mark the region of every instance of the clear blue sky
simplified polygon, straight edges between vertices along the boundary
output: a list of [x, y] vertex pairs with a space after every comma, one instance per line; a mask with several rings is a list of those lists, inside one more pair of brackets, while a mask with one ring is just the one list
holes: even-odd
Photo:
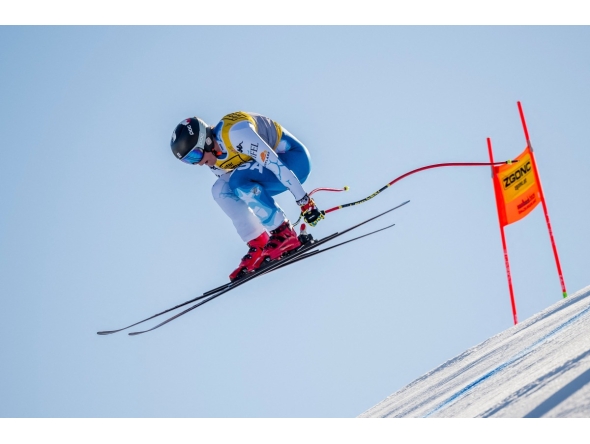
[[[590, 28], [582, 27], [229, 27], [0, 27], [0, 276], [1, 312], [0, 417], [354, 417], [439, 364], [513, 325], [489, 167], [441, 169], [410, 176], [368, 203], [331, 214], [312, 233], [320, 238], [410, 198], [412, 202], [373, 227], [392, 221], [397, 225], [391, 230], [269, 275], [215, 300], [156, 331], [137, 337], [96, 335], [96, 331], [122, 327], [191, 298], [224, 282], [246, 250], [208, 191], [216, 178], [203, 168], [187, 166], [173, 158], [168, 143], [173, 128], [182, 119], [195, 114], [213, 124], [225, 114], [237, 110], [256, 111], [277, 120], [309, 147], [314, 167], [305, 188], [350, 185], [350, 193], [316, 195], [322, 209], [365, 197], [406, 171], [432, 163], [487, 161], [486, 136], [492, 139], [497, 160], [516, 156], [526, 147], [515, 102], [522, 100], [569, 292], [588, 286], [590, 155], [585, 127], [590, 119]], [[506, 230], [519, 316], [522, 321], [560, 299], [561, 293], [541, 208]], [[298, 209], [287, 192], [277, 199], [294, 219]]]

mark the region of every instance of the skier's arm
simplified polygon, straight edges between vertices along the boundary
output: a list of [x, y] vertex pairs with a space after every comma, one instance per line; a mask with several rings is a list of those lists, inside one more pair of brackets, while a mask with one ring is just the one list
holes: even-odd
[[274, 151], [255, 131], [251, 123], [247, 122], [241, 122], [232, 127], [230, 133], [230, 139], [233, 146], [242, 145], [243, 149], [243, 153], [248, 155], [261, 165], [273, 172], [278, 179], [293, 195], [296, 201], [303, 199], [307, 195], [300, 182], [293, 172], [282, 162]]

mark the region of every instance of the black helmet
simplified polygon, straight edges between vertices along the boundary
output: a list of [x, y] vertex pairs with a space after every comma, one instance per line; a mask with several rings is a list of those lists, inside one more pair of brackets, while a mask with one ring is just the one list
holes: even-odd
[[211, 152], [213, 149], [213, 137], [211, 133], [211, 129], [201, 118], [193, 117], [184, 120], [178, 124], [173, 132], [170, 144], [173, 154], [179, 159], [188, 164], [194, 164], [199, 162], [203, 157], [204, 152]]

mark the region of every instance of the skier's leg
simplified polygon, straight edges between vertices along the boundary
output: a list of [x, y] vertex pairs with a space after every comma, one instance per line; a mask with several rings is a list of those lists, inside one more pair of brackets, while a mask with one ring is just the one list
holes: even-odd
[[[258, 217], [267, 230], [271, 231], [280, 226], [288, 218], [272, 197], [287, 190], [272, 172], [256, 162], [252, 161], [242, 165], [232, 173], [229, 182], [230, 187], [252, 210]], [[278, 155], [281, 160], [297, 177], [303, 184], [309, 175], [311, 168], [309, 154], [305, 146], [284, 129], [283, 135], [277, 149]]]
[[263, 226], [270, 231], [277, 227], [287, 219], [283, 211], [268, 192], [265, 186], [275, 182], [285, 190], [273, 173], [255, 161], [251, 161], [242, 165], [231, 174], [229, 185], [236, 197], [243, 201], [258, 218]]
[[230, 187], [229, 182], [230, 174], [226, 174], [218, 178], [212, 188], [212, 194], [214, 199], [224, 212], [229, 216], [233, 223], [236, 230], [244, 242], [248, 242], [258, 237], [266, 231], [264, 227], [243, 200], [239, 199]]

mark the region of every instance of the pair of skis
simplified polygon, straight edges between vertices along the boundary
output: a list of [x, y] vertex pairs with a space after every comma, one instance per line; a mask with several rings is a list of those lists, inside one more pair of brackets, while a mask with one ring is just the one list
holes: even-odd
[[260, 276], [308, 258], [337, 247], [387, 229], [395, 226], [392, 224], [387, 226], [323, 249], [314, 249], [317, 247], [384, 215], [409, 203], [409, 200], [386, 211], [357, 224], [341, 232], [337, 232], [318, 240], [311, 241], [295, 252], [284, 258], [270, 263], [266, 268], [255, 271], [236, 281], [230, 282], [202, 294], [202, 295], [128, 326], [117, 330], [105, 331], [100, 331], [96, 334], [103, 335], [107, 335], [119, 332], [125, 330], [194, 302], [200, 301], [192, 306], [149, 329], [142, 331], [131, 332], [129, 335], [133, 336], [149, 332], [158, 328], [204, 304]]

